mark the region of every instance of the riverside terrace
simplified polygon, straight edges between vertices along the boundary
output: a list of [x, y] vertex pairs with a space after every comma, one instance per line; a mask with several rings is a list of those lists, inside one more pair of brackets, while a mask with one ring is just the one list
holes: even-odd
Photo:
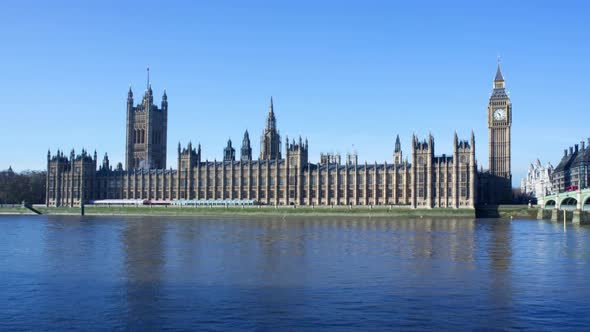
[[[537, 215], [537, 209], [521, 205], [479, 206], [477, 210], [469, 209], [413, 209], [408, 206], [350, 206], [315, 206], [276, 206], [258, 205], [250, 206], [244, 205], [240, 206], [198, 205], [130, 205], [85, 205], [85, 215], [97, 215], [164, 216], [189, 216], [193, 217], [213, 215], [242, 217], [255, 216], [278, 216], [282, 217], [297, 216], [377, 217], [399, 218], [410, 217], [420, 218], [424, 217], [449, 218], [508, 218], [534, 219]], [[31, 206], [44, 215], [81, 215], [81, 207], [47, 207], [43, 204]], [[18, 205], [12, 208], [0, 208], [0, 214], [16, 215], [21, 214], [35, 214], [29, 210]]]

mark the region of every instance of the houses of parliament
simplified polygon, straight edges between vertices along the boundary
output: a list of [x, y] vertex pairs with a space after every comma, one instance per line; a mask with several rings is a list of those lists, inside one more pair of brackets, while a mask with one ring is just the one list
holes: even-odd
[[487, 110], [489, 137], [489, 171], [478, 170], [475, 154], [475, 138], [473, 134], [467, 139], [460, 139], [454, 134], [452, 153], [435, 155], [435, 139], [430, 135], [424, 139], [412, 135], [410, 158], [404, 158], [399, 135], [393, 145], [391, 162], [379, 163], [359, 163], [355, 155], [349, 155], [342, 163], [339, 155], [322, 154], [319, 163], [309, 162], [309, 141], [300, 137], [296, 139], [280, 137], [272, 97], [266, 117], [265, 128], [260, 140], [260, 155], [254, 159], [249, 132], [245, 131], [240, 149], [237, 153], [230, 139], [223, 151], [223, 159], [218, 161], [203, 160], [200, 145], [177, 146], [176, 169], [167, 168], [167, 147], [168, 99], [164, 90], [159, 107], [155, 103], [148, 72], [148, 85], [140, 103], [135, 104], [132, 89], [128, 91], [126, 109], [126, 150], [124, 166], [120, 163], [113, 167], [107, 155], [99, 162], [96, 151], [92, 155], [83, 149], [78, 155], [72, 150], [68, 155], [61, 151], [47, 155], [46, 205], [51, 206], [73, 206], [103, 200], [145, 200], [156, 203], [166, 203], [184, 201], [246, 201], [262, 205], [303, 205], [307, 206], [336, 205], [397, 205], [420, 209], [443, 208], [457, 209], [461, 208], [472, 209], [479, 203], [507, 203], [511, 197], [511, 138], [512, 106], [506, 90], [499, 62]]

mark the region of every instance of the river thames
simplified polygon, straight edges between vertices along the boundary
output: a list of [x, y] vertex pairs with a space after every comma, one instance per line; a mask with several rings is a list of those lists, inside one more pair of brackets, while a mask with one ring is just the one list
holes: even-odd
[[467, 219], [401, 219], [342, 217], [235, 218], [221, 217], [128, 217], [0, 216], [0, 330], [153, 330], [168, 329], [191, 330], [203, 329], [224, 330], [357, 330], [380, 329], [429, 330], [487, 329], [577, 330], [589, 328], [588, 301], [590, 297], [590, 227], [531, 220]]

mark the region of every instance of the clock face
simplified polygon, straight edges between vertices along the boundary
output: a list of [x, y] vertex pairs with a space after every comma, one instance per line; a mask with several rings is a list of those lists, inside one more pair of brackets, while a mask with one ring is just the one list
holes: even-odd
[[498, 121], [505, 120], [506, 118], [506, 112], [502, 109], [496, 109], [493, 114], [493, 118]]

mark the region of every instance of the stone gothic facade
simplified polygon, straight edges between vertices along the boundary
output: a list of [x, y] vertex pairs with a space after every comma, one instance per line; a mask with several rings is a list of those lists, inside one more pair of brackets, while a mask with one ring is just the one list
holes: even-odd
[[493, 88], [492, 93], [489, 99], [487, 108], [489, 164], [489, 170], [481, 171], [478, 175], [479, 180], [478, 197], [479, 202], [491, 204], [506, 204], [512, 201], [511, 146], [512, 104], [509, 95], [507, 91], [504, 77], [501, 70], [499, 61], [493, 83]]
[[80, 204], [80, 200], [121, 199], [137, 199], [157, 201], [185, 200], [253, 200], [259, 204], [272, 205], [405, 205], [415, 208], [473, 208], [475, 203], [476, 168], [473, 136], [470, 142], [456, 140], [452, 156], [434, 156], [434, 140], [430, 135], [427, 140], [419, 141], [415, 136], [412, 140], [412, 160], [415, 166], [405, 161], [401, 163], [365, 164], [336, 163], [314, 164], [308, 162], [308, 142], [292, 141], [285, 144], [285, 158], [271, 160], [209, 161], [201, 159], [201, 149], [190, 144], [185, 148], [178, 147], [178, 166], [177, 170], [155, 169], [123, 170], [121, 166], [113, 170], [106, 155], [102, 165], [96, 170], [97, 156], [91, 157], [84, 151], [79, 156], [72, 153], [68, 159], [60, 152], [55, 156], [48, 156], [48, 205], [59, 206], [72, 206]]
[[148, 70], [148, 81], [146, 90], [141, 103], [134, 107], [133, 93], [130, 86], [128, 93], [127, 101], [126, 150], [125, 169], [166, 169], [167, 147], [167, 132], [168, 104], [166, 90], [163, 94], [160, 108], [153, 104], [153, 94], [151, 86], [149, 82], [149, 68]]
[[485, 195], [488, 189], [477, 183], [483, 179], [488, 185], [491, 175], [505, 180], [510, 178], [510, 140], [511, 106], [503, 90], [503, 79], [500, 74], [501, 84], [496, 76], [494, 92], [497, 96], [490, 99], [490, 132], [492, 152], [500, 156], [490, 155], [491, 171], [478, 175], [475, 154], [475, 140], [473, 132], [469, 140], [460, 140], [455, 133], [452, 154], [435, 155], [435, 139], [430, 135], [423, 141], [414, 135], [411, 140], [410, 161], [403, 159], [400, 138], [396, 136], [391, 163], [359, 163], [356, 154], [348, 155], [344, 164], [340, 164], [340, 158], [324, 155], [320, 163], [311, 163], [308, 156], [309, 146], [307, 139], [290, 140], [286, 136], [283, 145], [278, 129], [272, 97], [260, 146], [260, 158], [253, 161], [249, 133], [245, 132], [238, 161], [230, 139], [224, 149], [222, 161], [202, 160], [200, 144], [194, 147], [190, 142], [185, 148], [178, 144], [176, 169], [166, 169], [167, 111], [167, 97], [164, 91], [161, 108], [154, 106], [150, 83], [141, 104], [133, 107], [133, 93], [129, 91], [127, 105], [127, 136], [125, 169], [121, 163], [113, 169], [106, 154], [99, 167], [96, 152], [92, 157], [85, 151], [77, 155], [72, 151], [68, 157], [61, 151], [47, 157], [47, 206], [73, 206], [85, 202], [107, 199], [128, 200], [148, 200], [152, 202], [170, 202], [176, 200], [251, 200], [256, 204], [273, 205], [396, 205], [422, 209], [439, 208], [474, 208], [479, 194]]
[[113, 169], [106, 154], [101, 166], [97, 169], [97, 156], [92, 157], [84, 151], [78, 156], [73, 151], [67, 159], [59, 150], [56, 156], [48, 155], [48, 205], [79, 205], [81, 198], [85, 201], [107, 199], [136, 199], [156, 201], [189, 200], [252, 200], [259, 204], [272, 205], [405, 205], [415, 208], [473, 208], [475, 203], [476, 169], [474, 136], [468, 141], [459, 141], [455, 134], [453, 155], [435, 156], [435, 139], [431, 136], [421, 142], [415, 135], [412, 139], [411, 163], [401, 160], [401, 144], [397, 137], [393, 163], [358, 164], [357, 160], [341, 164], [339, 158], [326, 158], [319, 165], [308, 161], [309, 142], [299, 137], [298, 141], [285, 139], [283, 159], [277, 145], [280, 138], [275, 126], [276, 117], [271, 103], [266, 129], [262, 139], [261, 160], [252, 160], [248, 132], [244, 136], [240, 161], [235, 161], [235, 150], [229, 140], [222, 161], [201, 160], [201, 146], [193, 147], [191, 142], [183, 149], [179, 143], [177, 154], [177, 170], [138, 167], [124, 170], [121, 165]]
[[528, 170], [526, 178], [521, 180], [521, 192], [532, 196], [536, 198], [542, 198], [543, 196], [550, 195], [554, 193], [552, 187], [551, 180], [551, 176], [553, 172], [553, 166], [549, 163], [544, 167], [538, 158], [535, 163], [531, 163]]

